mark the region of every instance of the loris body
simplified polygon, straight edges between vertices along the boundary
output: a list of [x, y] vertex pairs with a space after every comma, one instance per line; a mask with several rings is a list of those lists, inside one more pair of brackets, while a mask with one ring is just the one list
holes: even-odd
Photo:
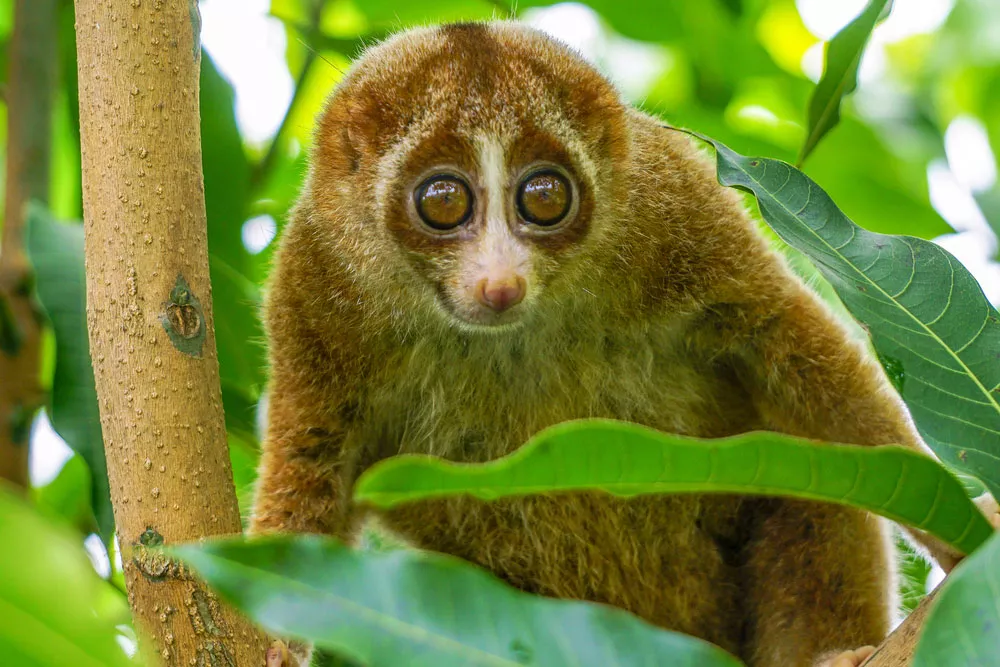
[[[511, 23], [453, 25], [404, 33], [368, 51], [334, 92], [318, 123], [308, 182], [282, 243], [267, 308], [272, 364], [269, 422], [253, 524], [254, 531], [321, 532], [349, 539], [362, 516], [350, 503], [352, 483], [365, 468], [395, 453], [422, 452], [462, 461], [483, 461], [511, 452], [538, 430], [565, 420], [592, 416], [628, 420], [670, 432], [713, 437], [761, 429], [860, 445], [920, 444], [903, 408], [876, 365], [760, 237], [736, 195], [718, 186], [710, 165], [686, 137], [623, 105], [613, 87], [573, 53], [533, 30]], [[585, 493], [484, 503], [465, 498], [414, 504], [381, 515], [382, 521], [418, 546], [462, 556], [529, 592], [617, 604], [661, 626], [707, 638], [759, 667], [803, 667], [825, 663], [840, 651], [879, 642], [888, 631], [892, 602], [889, 551], [882, 521], [852, 509], [787, 500], [692, 495], [625, 499]]]

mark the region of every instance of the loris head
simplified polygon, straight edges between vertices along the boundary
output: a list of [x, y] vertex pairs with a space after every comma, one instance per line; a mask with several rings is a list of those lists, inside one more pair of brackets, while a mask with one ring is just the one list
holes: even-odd
[[309, 190], [313, 214], [328, 229], [336, 248], [365, 287], [374, 288], [381, 305], [433, 317], [471, 330], [500, 331], [531, 320], [570, 298], [588, 270], [587, 255], [615, 225], [616, 169], [626, 156], [625, 110], [612, 86], [573, 52], [537, 31], [512, 22], [482, 24], [457, 24], [402, 33], [366, 52], [334, 92], [317, 126]]

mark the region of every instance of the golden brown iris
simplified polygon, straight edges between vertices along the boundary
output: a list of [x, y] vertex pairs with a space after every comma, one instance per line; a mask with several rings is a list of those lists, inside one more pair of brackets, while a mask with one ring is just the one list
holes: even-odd
[[423, 221], [429, 226], [438, 230], [450, 230], [467, 221], [472, 211], [472, 197], [468, 187], [463, 181], [453, 176], [443, 175], [429, 178], [418, 187], [415, 194], [416, 209]]
[[518, 192], [517, 203], [520, 215], [528, 222], [542, 226], [551, 226], [561, 221], [569, 212], [572, 194], [569, 184], [562, 175], [554, 171], [535, 172], [523, 181]]

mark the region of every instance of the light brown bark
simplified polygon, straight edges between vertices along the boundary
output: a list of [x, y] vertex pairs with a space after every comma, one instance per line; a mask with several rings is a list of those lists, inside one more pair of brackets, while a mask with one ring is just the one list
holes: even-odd
[[177, 565], [145, 547], [240, 532], [241, 528], [228, 454], [213, 323], [200, 140], [198, 11], [195, 0], [76, 0], [76, 9], [87, 272], [88, 327], [114, 511], [131, 607], [145, 641], [151, 640], [164, 665], [263, 666], [267, 642], [261, 633], [218, 601]]
[[35, 200], [45, 203], [49, 200], [52, 102], [56, 60], [56, 0], [17, 0], [14, 8], [15, 22], [9, 49], [8, 102], [7, 176], [3, 231], [0, 247], [0, 477], [24, 488], [28, 483], [29, 434], [32, 417], [43, 402], [43, 393], [39, 382], [41, 321], [33, 300], [33, 277], [24, 246], [25, 211], [28, 201]]
[[940, 587], [926, 596], [898, 627], [877, 648], [874, 654], [864, 663], [864, 667], [906, 667], [911, 664], [923, 626], [937, 593]]

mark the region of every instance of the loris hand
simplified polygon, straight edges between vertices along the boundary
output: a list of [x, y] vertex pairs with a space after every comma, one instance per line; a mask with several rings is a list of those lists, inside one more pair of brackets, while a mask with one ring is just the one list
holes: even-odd
[[282, 640], [275, 640], [268, 649], [266, 653], [266, 667], [296, 667], [292, 661], [293, 659], [287, 645]]
[[266, 655], [266, 667], [306, 667], [310, 664], [312, 651], [309, 645], [294, 641], [289, 643], [279, 640], [275, 640], [268, 649]]
[[875, 652], [875, 647], [870, 646], [866, 646], [853, 650], [844, 652], [832, 657], [819, 660], [821, 661], [815, 667], [859, 667]]

